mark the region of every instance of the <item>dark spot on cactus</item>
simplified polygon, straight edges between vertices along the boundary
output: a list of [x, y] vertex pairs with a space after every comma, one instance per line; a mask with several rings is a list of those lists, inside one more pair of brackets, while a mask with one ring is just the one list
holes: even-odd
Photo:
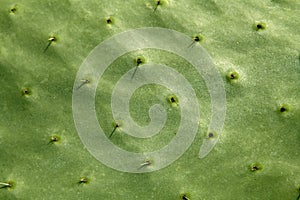
[[262, 170], [262, 165], [258, 163], [253, 163], [249, 166], [249, 170], [252, 172], [254, 172]]
[[144, 57], [140, 56], [139, 56], [134, 59], [134, 60], [137, 66], [138, 66], [145, 63], [146, 61], [146, 59]]
[[256, 22], [253, 27], [255, 27], [253, 28], [257, 31], [261, 30], [265, 30], [266, 28], [266, 24], [263, 22]]
[[145, 58], [141, 56], [139, 56], [135, 58], [134, 61], [136, 65], [135, 69], [131, 77], [132, 80], [137, 71], [139, 65], [143, 64], [144, 62], [145, 64]]
[[230, 75], [230, 79], [235, 79], [237, 77], [235, 73], [231, 73]]
[[285, 107], [281, 107], [280, 110], [280, 112], [285, 112], [287, 109]]
[[200, 34], [198, 34], [193, 37], [194, 42], [199, 42], [203, 41], [203, 36]]
[[78, 184], [85, 184], [89, 183], [89, 179], [85, 177], [81, 177], [79, 181], [78, 180]]
[[186, 193], [180, 195], [180, 200], [190, 200], [190, 195]]
[[227, 73], [226, 78], [227, 76], [227, 78], [230, 82], [234, 82], [238, 80], [239, 78], [240, 77], [238, 72], [231, 70]]
[[136, 61], [137, 65], [140, 65], [142, 62], [141, 58], [138, 58]]
[[22, 95], [27, 96], [31, 95], [32, 92], [31, 91], [29, 88], [23, 88], [22, 91]]
[[112, 20], [110, 18], [106, 20], [107, 24], [111, 24], [112, 22]]
[[210, 139], [216, 139], [217, 137], [217, 133], [214, 131], [209, 131], [207, 134], [207, 138]]
[[15, 187], [15, 183], [12, 181], [8, 181], [6, 182], [0, 182], [0, 189], [11, 189]]
[[60, 141], [60, 137], [56, 135], [52, 135], [50, 138], [49, 144], [50, 143], [56, 143]]
[[192, 39], [194, 41], [187, 47], [190, 47], [197, 42], [197, 43], [201, 43], [199, 42], [203, 41], [204, 38], [203, 37], [201, 34], [196, 34], [198, 35], [194, 35]]
[[112, 24], [112, 22], [113, 22], [111, 17], [107, 17], [109, 18], [106, 18], [106, 23], [108, 24]]
[[278, 109], [280, 113], [287, 113], [289, 110], [289, 106], [286, 104], [281, 104]]
[[176, 107], [177, 106], [179, 102], [177, 96], [173, 94], [172, 94], [168, 96], [167, 99], [167, 100], [171, 105], [172, 106]]
[[108, 25], [113, 25], [114, 23], [114, 19], [110, 16], [105, 18], [105, 23]]
[[115, 125], [116, 128], [120, 127], [120, 124], [116, 122]]
[[17, 8], [18, 7], [14, 6], [10, 8], [10, 13], [15, 14], [17, 10]]

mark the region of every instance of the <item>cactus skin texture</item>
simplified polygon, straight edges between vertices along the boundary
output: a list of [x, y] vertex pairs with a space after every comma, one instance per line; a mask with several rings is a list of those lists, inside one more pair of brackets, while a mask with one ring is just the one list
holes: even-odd
[[[119, 1], [89, 0], [85, 1], [67, 0], [45, 0], [41, 1], [29, 0], [0, 0], [0, 169], [0, 199], [159, 199], [163, 200], [186, 199], [194, 200], [263, 199], [299, 199], [300, 177], [300, 55], [300, 24], [299, 17], [300, 3], [296, 0], [243, 1], [189, 0], [180, 1], [172, 0], [135, 0]], [[106, 73], [104, 79], [112, 82], [123, 73], [123, 65], [136, 67], [136, 58], [140, 56], [147, 62], [157, 62], [171, 64], [196, 84], [201, 108], [201, 120], [195, 141], [182, 157], [169, 166], [156, 172], [141, 174], [123, 173], [109, 168], [92, 157], [82, 144], [74, 125], [72, 113], [72, 93], [74, 80], [78, 69], [91, 50], [101, 42], [118, 33], [131, 29], [143, 27], [164, 27], [184, 33], [190, 37], [201, 44], [211, 56], [224, 81], [227, 101], [227, 113], [223, 132], [218, 143], [210, 154], [202, 160], [197, 157], [210, 117], [210, 98], [203, 80], [188, 70], [189, 64], [183, 59], [169, 53], [151, 49], [128, 53], [117, 59]], [[133, 95], [131, 107], [132, 116], [139, 124], [147, 124], [149, 105], [157, 100], [158, 92], [149, 94], [147, 88], [142, 88]], [[131, 151], [151, 150], [162, 147], [172, 139], [171, 134], [163, 134], [155, 144], [147, 140], [142, 146], [139, 140], [122, 137], [118, 128], [111, 137], [113, 143]], [[96, 108], [100, 123], [108, 134], [113, 130], [113, 119], [110, 113], [109, 95], [103, 96], [97, 95], [96, 100]], [[165, 132], [173, 133], [172, 120], [180, 120], [174, 107], [174, 117], [167, 122]], [[108, 94], [113, 85], [104, 81], [98, 90]], [[160, 90], [159, 86], [148, 86]]]

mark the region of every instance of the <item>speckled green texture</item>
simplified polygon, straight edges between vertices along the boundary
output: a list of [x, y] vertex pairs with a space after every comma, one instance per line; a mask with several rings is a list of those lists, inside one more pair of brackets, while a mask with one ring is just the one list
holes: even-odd
[[[300, 183], [300, 70], [299, 57], [300, 47], [300, 2], [296, 0], [250, 1], [162, 0], [155, 11], [156, 1], [152, 0], [70, 1], [0, 0], [0, 170], [0, 182], [13, 181], [13, 188], [8, 187], [0, 189], [0, 199], [158, 199], [165, 200], [182, 199], [184, 194], [192, 200], [251, 199], [298, 199]], [[198, 159], [199, 148], [206, 132], [210, 116], [210, 99], [204, 81], [190, 70], [187, 62], [171, 54], [154, 50], [145, 50], [130, 53], [121, 57], [115, 61], [104, 76], [112, 83], [126, 68], [134, 67], [136, 56], [143, 56], [145, 60], [174, 66], [179, 70], [195, 85], [201, 108], [201, 120], [196, 140], [181, 158], [168, 167], [156, 172], [141, 174], [122, 173], [108, 168], [92, 157], [82, 144], [75, 128], [72, 113], [72, 91], [76, 73], [84, 59], [96, 45], [115, 34], [131, 29], [142, 27], [162, 27], [176, 30], [190, 36], [191, 40], [199, 33], [203, 38], [201, 44], [212, 57], [224, 81], [227, 98], [227, 112], [225, 126], [219, 142], [211, 153], [203, 159]], [[147, 87], [139, 89], [132, 100], [132, 115], [140, 124], [147, 123], [147, 109], [154, 102], [160, 92], [159, 87], [154, 87], [152, 94]], [[162, 135], [153, 143], [123, 138], [116, 132], [112, 142], [130, 150], [156, 149], [167, 143], [171, 139], [170, 135]], [[109, 134], [113, 127], [109, 101], [112, 84], [105, 82], [100, 86], [96, 101], [102, 98], [108, 103], [96, 103], [96, 110], [108, 110], [99, 114], [104, 120], [99, 122]], [[174, 130], [172, 120], [178, 120], [175, 112], [165, 128], [171, 134]], [[45, 52], [49, 37], [56, 38]], [[231, 79], [231, 72], [239, 75]], [[100, 96], [101, 87], [106, 95]], [[54, 141], [52, 136], [56, 136], [60, 139]], [[138, 108], [143, 112], [134, 112]], [[80, 181], [86, 177], [88, 181]]]

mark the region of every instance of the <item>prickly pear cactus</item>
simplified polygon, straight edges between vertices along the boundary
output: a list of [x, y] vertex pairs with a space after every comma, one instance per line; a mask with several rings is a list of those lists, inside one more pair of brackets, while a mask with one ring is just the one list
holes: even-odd
[[295, 0], [245, 1], [189, 0], [181, 1], [172, 0], [80, 1], [68, 1], [0, 0], [0, 167], [0, 199], [180, 199], [184, 200], [259, 199], [300, 199], [300, 55], [300, 22], [299, 18], [300, 2]]

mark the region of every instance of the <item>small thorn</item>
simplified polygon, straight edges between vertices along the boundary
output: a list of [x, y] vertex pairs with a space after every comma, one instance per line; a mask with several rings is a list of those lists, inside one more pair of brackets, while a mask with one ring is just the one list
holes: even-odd
[[86, 79], [81, 79], [83, 80], [79, 80], [83, 83], [81, 84], [77, 87], [77, 91], [79, 89], [84, 85], [88, 83], [90, 83], [90, 81]]
[[59, 140], [58, 139], [56, 136], [52, 136], [51, 138], [51, 142], [55, 142]]
[[195, 42], [199, 42], [200, 40], [199, 36], [195, 36], [194, 39]]
[[4, 183], [6, 182], [0, 182], [0, 187], [1, 185], [0, 189], [5, 188], [11, 188], [12, 187], [12, 183], [10, 182]]
[[23, 88], [22, 91], [22, 95], [29, 96], [27, 95], [31, 95], [31, 90], [28, 88]]
[[109, 136], [110, 139], [118, 127], [120, 127], [120, 124], [119, 123], [115, 123], [114, 125], [114, 129], [113, 130]]
[[257, 163], [254, 163], [249, 166], [251, 168], [249, 168], [251, 172], [256, 172], [262, 170], [262, 168], [263, 168], [261, 164]]
[[157, 2], [153, 12], [155, 12], [160, 4], [161, 3], [160, 0], [157, 0]]
[[253, 166], [251, 169], [251, 171], [257, 171], [259, 168], [257, 166]]
[[141, 163], [139, 169], [143, 168], [144, 167], [150, 166], [151, 165], [151, 161], [149, 160], [144, 161], [142, 164]]
[[84, 184], [88, 183], [88, 179], [86, 177], [82, 177], [78, 182], [78, 184]]
[[189, 200], [189, 198], [185, 195], [183, 195], [182, 198], [182, 200]]
[[187, 47], [189, 48], [197, 42], [200, 42], [202, 38], [199, 38], [202, 36], [196, 36], [193, 38], [193, 42]]
[[58, 136], [54, 135], [53, 136], [52, 135], [48, 144], [55, 143], [59, 141], [60, 139]]
[[11, 187], [11, 184], [9, 183], [0, 182], [0, 185], [7, 187]]
[[141, 58], [137, 58], [136, 60], [136, 64], [137, 64], [133, 73], [131, 77], [132, 80], [134, 76], [135, 75], [137, 70], [139, 66], [140, 65], [144, 62], [143, 61]]
[[50, 37], [48, 40], [48, 44], [44, 50], [44, 54], [45, 53], [52, 43], [52, 42], [56, 40], [56, 38], [54, 37]]

